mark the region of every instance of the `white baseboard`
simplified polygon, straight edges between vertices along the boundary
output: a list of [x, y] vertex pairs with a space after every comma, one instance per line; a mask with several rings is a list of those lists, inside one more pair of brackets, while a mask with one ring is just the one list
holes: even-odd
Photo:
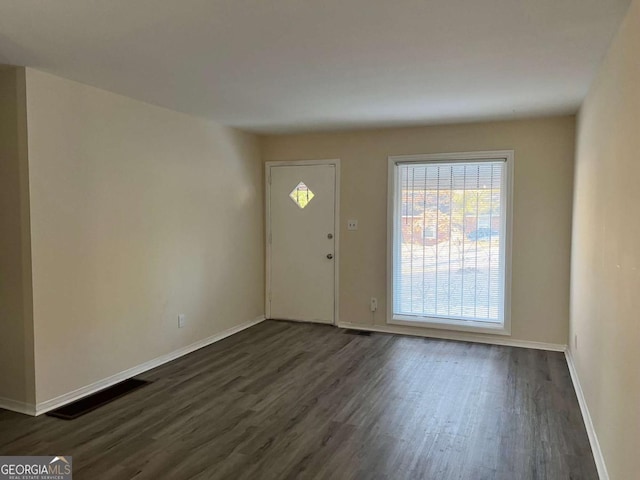
[[35, 405], [28, 403], [0, 397], [0, 409], [4, 409], [32, 416], [34, 416], [36, 410]]
[[[144, 372], [152, 369], [214, 343], [255, 325], [265, 320], [265, 316], [261, 316], [254, 319], [201, 340], [192, 344], [156, 358], [144, 363], [113, 375], [101, 380], [75, 390], [54, 398], [37, 404], [30, 415], [39, 415], [47, 412], [96, 392]], [[12, 408], [8, 409], [18, 411]]]
[[566, 351], [567, 345], [548, 343], [520, 340], [516, 340], [506, 337], [488, 336], [462, 332], [446, 332], [422, 331], [416, 330], [408, 331], [399, 329], [393, 326], [382, 326], [364, 325], [345, 322], [341, 322], [337, 326], [341, 328], [386, 333], [405, 335], [470, 342], [535, 349], [562, 352]]
[[604, 459], [594, 427], [592, 420], [574, 363], [571, 352], [568, 348], [565, 352], [567, 363], [582, 415], [596, 465], [600, 480], [610, 480]]

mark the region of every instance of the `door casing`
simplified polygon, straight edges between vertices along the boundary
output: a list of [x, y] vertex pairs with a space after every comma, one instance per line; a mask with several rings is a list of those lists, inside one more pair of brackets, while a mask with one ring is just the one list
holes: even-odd
[[265, 256], [266, 260], [265, 271], [265, 316], [267, 319], [271, 318], [271, 304], [270, 300], [271, 284], [271, 245], [270, 240], [271, 236], [270, 207], [271, 179], [271, 167], [280, 166], [302, 166], [325, 165], [334, 165], [335, 169], [335, 192], [334, 215], [334, 237], [335, 241], [334, 254], [334, 318], [333, 325], [339, 324], [339, 272], [340, 250], [340, 219], [339, 215], [340, 209], [340, 159], [322, 159], [320, 160], [278, 161], [265, 162]]

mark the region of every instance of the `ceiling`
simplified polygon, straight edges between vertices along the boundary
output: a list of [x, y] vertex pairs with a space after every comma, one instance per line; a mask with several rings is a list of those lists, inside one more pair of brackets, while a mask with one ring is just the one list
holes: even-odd
[[574, 113], [584, 98], [592, 77], [628, 7], [630, 0], [54, 0], [1, 0], [0, 5], [0, 62], [32, 67], [138, 99], [252, 131], [268, 133], [470, 121]]

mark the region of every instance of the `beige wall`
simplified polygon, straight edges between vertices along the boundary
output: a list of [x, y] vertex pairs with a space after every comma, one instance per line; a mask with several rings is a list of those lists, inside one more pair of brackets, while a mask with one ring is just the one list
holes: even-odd
[[31, 288], [29, 219], [28, 169], [26, 153], [25, 86], [25, 72], [23, 68], [0, 66], [0, 233], [0, 341], [0, 400], [16, 402], [21, 405], [33, 403], [34, 395], [33, 360], [33, 322], [31, 314]]
[[[27, 68], [27, 102], [29, 149], [37, 403], [49, 400], [263, 315], [263, 179], [258, 137]], [[177, 329], [177, 313], [186, 313], [186, 328]]]
[[[384, 326], [386, 309], [387, 159], [388, 155], [511, 149], [515, 150], [513, 249], [512, 266], [512, 339], [559, 344], [567, 344], [569, 301], [569, 261], [575, 121], [573, 116], [520, 121], [314, 134], [280, 135], [263, 137], [263, 159], [267, 161], [338, 158], [342, 160], [340, 264], [340, 321], [369, 325]], [[379, 299], [379, 309], [373, 317], [369, 309], [369, 300], [373, 295]], [[346, 220], [359, 219], [359, 230], [346, 231]], [[410, 328], [396, 328], [400, 331], [417, 331]]]
[[593, 84], [580, 112], [577, 137], [571, 288], [571, 352], [611, 479], [624, 480], [638, 477], [640, 470], [640, 305], [640, 187], [640, 0], [635, 0]]

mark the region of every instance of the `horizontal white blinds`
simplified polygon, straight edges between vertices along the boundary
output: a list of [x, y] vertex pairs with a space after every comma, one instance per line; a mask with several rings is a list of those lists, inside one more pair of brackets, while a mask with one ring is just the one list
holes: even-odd
[[504, 251], [505, 227], [505, 160], [488, 161], [413, 163], [396, 165], [396, 187], [394, 231], [393, 294], [394, 315], [433, 317], [501, 323], [503, 319], [505, 259]]

